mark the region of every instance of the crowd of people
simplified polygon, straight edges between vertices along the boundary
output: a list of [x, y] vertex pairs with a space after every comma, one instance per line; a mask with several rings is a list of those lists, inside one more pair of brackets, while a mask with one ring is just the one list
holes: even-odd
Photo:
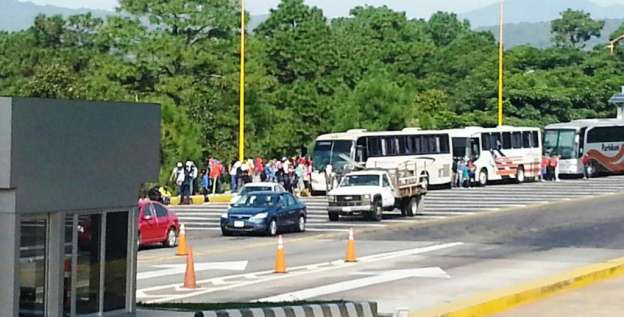
[[477, 169], [475, 164], [473, 160], [469, 159], [459, 158], [453, 159], [452, 172], [452, 176], [453, 178], [451, 183], [452, 187], [459, 188], [465, 187], [470, 188], [474, 187], [478, 184], [476, 177]]
[[266, 182], [279, 183], [288, 191], [295, 194], [302, 195], [309, 193], [311, 184], [312, 162], [309, 158], [298, 156], [289, 158], [284, 157], [280, 160], [275, 159], [269, 160], [265, 160], [260, 157], [243, 161], [236, 160], [231, 162], [229, 171], [230, 179], [230, 192], [236, 192], [243, 186], [248, 183], [255, 182]]
[[301, 196], [311, 193], [311, 184], [312, 162], [309, 158], [300, 156], [290, 158], [284, 157], [280, 160], [276, 159], [268, 160], [258, 157], [242, 161], [234, 160], [226, 167], [222, 162], [211, 157], [206, 161], [204, 167], [200, 171], [193, 161], [189, 160], [184, 163], [178, 162], [172, 171], [169, 180], [176, 188], [175, 196], [180, 196], [181, 205], [190, 203], [190, 197], [195, 194], [202, 194], [207, 200], [207, 195], [226, 192], [222, 183], [229, 183], [229, 189], [232, 193], [236, 192], [247, 183], [256, 182], [271, 182], [281, 184], [287, 191]]

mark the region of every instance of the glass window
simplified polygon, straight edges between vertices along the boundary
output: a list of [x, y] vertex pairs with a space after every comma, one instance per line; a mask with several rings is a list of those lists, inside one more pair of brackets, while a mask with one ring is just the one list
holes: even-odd
[[407, 145], [406, 136], [399, 136], [398, 138], [397, 136], [398, 144], [399, 154], [404, 155], [409, 154], [409, 152], [407, 149]]
[[[106, 241], [104, 285], [104, 301], [103, 305], [104, 311], [120, 310], [125, 308], [126, 294], [127, 270], [128, 232], [128, 212], [115, 212], [106, 214]], [[164, 209], [162, 206], [156, 205], [157, 214], [159, 209]]]
[[295, 198], [291, 195], [289, 194], [285, 194], [286, 200], [288, 206], [295, 206], [296, 204]]
[[539, 142], [540, 142], [539, 133], [538, 131], [533, 131], [532, 134], [532, 144], [534, 148], [538, 148], [540, 147]]
[[492, 133], [491, 136], [492, 144], [494, 147], [494, 149], [499, 150], [503, 148], [502, 137], [501, 133]]
[[383, 176], [383, 187], [391, 187], [390, 183], [387, 176]]
[[577, 133], [575, 130], [546, 130], [544, 136], [544, 152], [553, 155], [560, 155], [562, 159], [567, 159], [576, 158], [577, 154], [575, 140]]
[[371, 157], [377, 157], [382, 156], [382, 152], [381, 148], [380, 139], [379, 137], [369, 137], [368, 140], [368, 155]]
[[482, 143], [482, 150], [486, 151], [491, 149], [492, 148], [491, 143], [491, 138], [490, 134], [486, 133], [482, 133], [481, 135]]
[[379, 186], [380, 182], [380, 177], [377, 175], [350, 175], [342, 178], [340, 185], [340, 187], [361, 186]]
[[452, 154], [454, 158], [462, 158], [466, 156], [466, 154], [467, 138], [461, 137], [462, 138], [457, 137], [459, 138], [452, 138], [453, 148], [453, 152]]
[[74, 229], [73, 214], [68, 214], [65, 218], [64, 243], [64, 275], [63, 282], [64, 288], [63, 297], [63, 316], [70, 316], [71, 312], [71, 282], [73, 245], [73, 237]]
[[19, 317], [38, 317], [45, 316], [46, 291], [47, 253], [47, 220], [43, 219], [23, 219], [20, 223], [21, 236], [20, 240], [19, 261], [19, 267], [17, 268], [19, 276]]
[[511, 137], [511, 133], [509, 132], [503, 132], [502, 135], [503, 136], [502, 143], [502, 148], [505, 149], [511, 149], [512, 147]]
[[367, 146], [366, 139], [365, 137], [361, 137], [357, 140], [356, 147], [356, 161], [362, 163], [362, 162], [366, 162], [368, 157], [367, 150]]
[[411, 137], [414, 141], [414, 149], [413, 153], [417, 155], [423, 154], [424, 152], [424, 150], [422, 144], [422, 137], [420, 136], [413, 136]]
[[447, 135], [441, 135], [439, 138], [439, 146], [440, 144], [439, 152], [443, 154], [447, 154], [450, 153], [449, 141], [450, 137]]
[[166, 208], [161, 205], [157, 204], [153, 204], [158, 218], [164, 218], [168, 217], [168, 214]]
[[624, 127], [599, 127], [588, 130], [590, 131], [587, 134], [588, 143], [615, 143], [624, 142]]
[[76, 286], [76, 314], [86, 314], [97, 313], [99, 310], [100, 264], [101, 226], [101, 215], [96, 214], [94, 215], [79, 215], [77, 228], [78, 239], [77, 267]]
[[522, 133], [522, 144], [524, 148], [531, 148], [533, 147], [531, 142], [532, 140], [531, 132], [527, 131], [523, 132]]
[[523, 148], [522, 147], [522, 136], [521, 132], [513, 132], [512, 135], [512, 148], [517, 149]]

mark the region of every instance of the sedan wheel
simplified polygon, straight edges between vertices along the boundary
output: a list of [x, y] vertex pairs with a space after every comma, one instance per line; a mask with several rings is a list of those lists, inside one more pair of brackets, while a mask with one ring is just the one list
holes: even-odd
[[174, 247], [177, 245], [177, 235], [175, 229], [171, 228], [168, 232], [167, 234], [167, 238], [164, 242], [164, 246], [169, 248]]
[[270, 236], [275, 236], [277, 233], [277, 224], [275, 220], [273, 218], [269, 223], [268, 227], [267, 228], [267, 234]]
[[305, 217], [301, 216], [299, 217], [298, 226], [298, 231], [301, 232], [305, 232], [306, 226], [306, 224]]

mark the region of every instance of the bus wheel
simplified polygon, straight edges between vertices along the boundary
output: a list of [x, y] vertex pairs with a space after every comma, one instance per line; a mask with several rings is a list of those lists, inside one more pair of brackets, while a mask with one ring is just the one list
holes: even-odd
[[518, 183], [523, 183], [526, 181], [525, 176], [525, 174], [523, 166], [519, 166], [517, 170], [516, 179]]
[[486, 186], [488, 181], [488, 176], [487, 169], [483, 168], [479, 173], [479, 179], [478, 177], [479, 185], [482, 187]]

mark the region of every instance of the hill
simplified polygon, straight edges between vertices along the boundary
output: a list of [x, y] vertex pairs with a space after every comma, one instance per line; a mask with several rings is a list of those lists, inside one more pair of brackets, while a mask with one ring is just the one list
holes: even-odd
[[[504, 35], [507, 49], [519, 45], [528, 45], [540, 48], [552, 47], [551, 34], [551, 22], [537, 22], [535, 23], [525, 23], [505, 24]], [[624, 19], [607, 19], [600, 38], [594, 38], [586, 44], [590, 47], [608, 42], [609, 35], [616, 30], [624, 23]], [[498, 26], [491, 26], [476, 29], [480, 31], [488, 31], [494, 34], [495, 38], [498, 40], [499, 34], [499, 30]]]
[[75, 10], [61, 7], [46, 5], [38, 5], [31, 2], [22, 2], [15, 0], [2, 0], [2, 10], [0, 10], [0, 30], [5, 31], [16, 31], [25, 29], [31, 26], [35, 18], [38, 14], [53, 15], [61, 14], [65, 16], [90, 12], [95, 16], [104, 17], [115, 12], [101, 10], [79, 9]]
[[[505, 22], [511, 24], [525, 23], [546, 22], [558, 18], [562, 12], [569, 8], [577, 10], [583, 10], [590, 13], [593, 18], [606, 19], [621, 19], [624, 11], [624, 5], [600, 6], [588, 0], [509, 0], [505, 2]], [[475, 28], [497, 25], [499, 17], [499, 4], [493, 4], [477, 10], [468, 12], [460, 15], [463, 18], [468, 19]]]

